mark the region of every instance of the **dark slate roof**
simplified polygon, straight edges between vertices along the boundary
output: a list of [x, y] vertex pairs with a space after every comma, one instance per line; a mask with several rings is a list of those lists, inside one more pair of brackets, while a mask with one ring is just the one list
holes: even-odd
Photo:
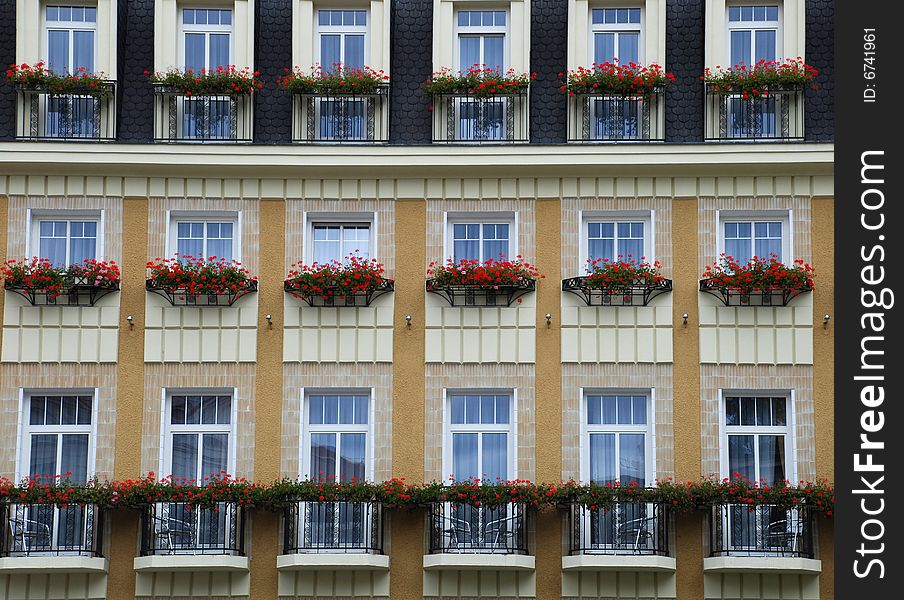
[[531, 49], [530, 62], [531, 70], [538, 74], [538, 79], [531, 85], [530, 108], [530, 141], [535, 144], [564, 143], [566, 139], [566, 127], [567, 120], [565, 95], [559, 90], [560, 84], [558, 73], [567, 70], [567, 46], [564, 42], [567, 38], [567, 2], [556, 0], [532, 0], [531, 9]]
[[807, 63], [817, 68], [819, 72], [817, 80], [818, 89], [805, 91], [805, 132], [807, 141], [834, 141], [834, 135], [834, 4], [834, 0], [807, 0], [805, 5], [806, 11], [806, 35], [805, 58]]
[[[290, 143], [291, 137], [292, 105], [291, 96], [279, 88], [275, 83], [275, 78], [284, 73], [284, 68], [293, 68], [292, 59], [292, 8], [290, 0], [257, 0], [256, 12], [255, 69], [260, 71], [264, 87], [255, 96], [254, 123], [254, 141], [264, 143]], [[297, 65], [304, 69], [310, 65]], [[236, 65], [240, 68], [246, 65]]]
[[666, 70], [675, 73], [676, 81], [667, 89], [665, 109], [665, 135], [668, 142], [682, 143], [703, 141], [704, 88], [699, 78], [704, 71], [704, 40], [705, 0], [668, 0], [666, 7]]
[[391, 56], [390, 107], [390, 144], [425, 144], [431, 142], [431, 114], [428, 109], [429, 102], [422, 92], [422, 85], [431, 75], [433, 70], [432, 59], [433, 0], [394, 0], [391, 4], [391, 31], [390, 52]]

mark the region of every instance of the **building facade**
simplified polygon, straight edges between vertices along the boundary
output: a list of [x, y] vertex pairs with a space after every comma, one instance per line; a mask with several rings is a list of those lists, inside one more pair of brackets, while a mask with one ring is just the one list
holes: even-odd
[[[1, 0], [0, 60], [104, 74], [106, 95], [65, 94], [4, 84], [0, 93], [0, 262], [38, 256], [63, 265], [86, 259], [115, 260], [123, 272], [119, 291], [65, 302], [0, 289], [0, 476], [13, 480], [45, 472], [123, 481], [154, 472], [198, 478], [221, 471], [262, 482], [332, 473], [374, 480], [442, 481], [468, 474], [544, 482], [724, 478], [739, 470], [753, 479], [815, 481], [833, 474], [833, 3], [827, 0]], [[176, 533], [172, 524], [192, 521], [178, 506], [162, 505], [149, 519], [129, 510], [45, 514], [10, 508], [0, 524], [0, 599], [340, 598], [799, 599], [833, 598], [833, 521], [799, 511], [717, 510], [668, 515], [643, 507], [601, 516], [563, 508], [529, 515], [441, 514], [441, 509], [374, 511], [365, 515], [224, 511], [216, 521]], [[283, 289], [291, 265], [343, 257], [356, 250], [381, 262], [394, 289], [356, 306], [313, 306]], [[240, 261], [258, 280], [255, 292], [206, 305], [148, 291], [147, 263], [178, 254], [214, 255]], [[786, 264], [801, 259], [817, 269], [816, 287], [793, 298], [738, 299], [701, 292], [703, 273], [724, 252], [741, 258], [774, 253]], [[522, 256], [546, 276], [517, 300], [443, 296], [424, 289], [431, 261], [490, 258]], [[819, 69], [818, 88], [789, 89], [757, 102], [713, 93], [699, 80], [707, 67], [797, 57]], [[563, 72], [616, 58], [664, 66], [676, 81], [655, 95], [629, 99], [561, 91]], [[671, 286], [666, 292], [605, 302], [580, 285], [588, 259], [632, 254], [658, 263]], [[385, 71], [389, 82], [365, 95], [291, 94], [274, 83], [285, 69], [337, 62]], [[537, 74], [528, 91], [482, 100], [463, 94], [424, 96], [422, 85], [437, 71], [466, 69], [476, 63]], [[263, 88], [251, 94], [193, 96], [149, 82], [148, 72], [225, 65], [260, 71]], [[379, 543], [306, 549], [287, 529], [335, 526], [338, 538], [356, 517]], [[92, 552], [80, 553], [59, 541], [66, 526], [91, 532]], [[494, 517], [524, 533], [501, 547], [486, 540]], [[453, 541], [463, 527], [481, 529], [463, 546]]]

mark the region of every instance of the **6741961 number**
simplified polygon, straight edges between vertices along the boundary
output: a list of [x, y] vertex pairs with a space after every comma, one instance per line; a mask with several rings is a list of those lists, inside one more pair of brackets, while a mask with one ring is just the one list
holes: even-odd
[[876, 65], [876, 33], [874, 28], [864, 28], [863, 32], [863, 78], [868, 81], [863, 91], [863, 102], [876, 102], [876, 86], [874, 82], [877, 76]]

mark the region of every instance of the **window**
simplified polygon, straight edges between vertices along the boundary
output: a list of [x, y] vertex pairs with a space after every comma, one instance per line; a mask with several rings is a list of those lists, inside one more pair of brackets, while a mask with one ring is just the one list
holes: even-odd
[[585, 398], [587, 442], [585, 448], [589, 478], [592, 483], [604, 484], [619, 481], [625, 484], [636, 482], [641, 488], [648, 484], [649, 415], [647, 395], [634, 394], [587, 394]]
[[95, 59], [97, 8], [90, 6], [47, 6], [45, 10], [45, 21], [48, 68], [57, 73], [75, 73], [81, 69], [93, 73], [95, 69]]
[[370, 259], [371, 231], [371, 223], [355, 223], [335, 224], [313, 223], [312, 228], [312, 235], [313, 261], [323, 265], [332, 261], [343, 262], [349, 255], [353, 254], [365, 259]]
[[352, 69], [364, 68], [366, 61], [367, 10], [319, 10], [317, 32], [319, 40], [319, 62], [324, 71], [333, 71], [337, 64]]
[[310, 469], [303, 476], [315, 479], [328, 479], [347, 482], [353, 479], [360, 481], [366, 479], [370, 470], [368, 444], [370, 395], [362, 393], [308, 394], [306, 419], [303, 425], [305, 434], [304, 455], [309, 459], [303, 463]]
[[35, 219], [32, 228], [32, 238], [37, 248], [36, 252], [40, 257], [48, 259], [55, 265], [61, 267], [66, 267], [73, 264], [81, 264], [88, 259], [97, 259], [100, 255], [100, 249], [98, 231], [98, 221], [89, 217], [75, 217], [70, 219], [59, 216], [54, 218], [49, 215], [45, 218]]
[[233, 29], [232, 10], [226, 9], [186, 8], [182, 10], [182, 25], [184, 54], [185, 60], [184, 65], [186, 70], [199, 72], [203, 69], [210, 71], [215, 70], [218, 66], [225, 67], [231, 64], [231, 37]]
[[475, 479], [489, 481], [505, 481], [513, 477], [511, 458], [513, 454], [512, 407], [511, 395], [498, 393], [458, 393], [449, 395], [449, 410], [450, 468], [449, 476], [460, 482]]
[[774, 5], [737, 5], [728, 7], [728, 23], [730, 51], [729, 61], [732, 66], [741, 64], [752, 66], [761, 60], [774, 61], [779, 53], [778, 43], [779, 15], [779, 7]]
[[640, 62], [641, 8], [593, 8], [591, 12], [592, 59], [595, 64], [612, 63], [617, 62], [623, 64]]
[[513, 243], [516, 235], [513, 218], [500, 216], [493, 217], [476, 218], [453, 218], [448, 221], [448, 234], [450, 254], [452, 259], [456, 262], [463, 260], [475, 260], [481, 262], [489, 260], [502, 261], [510, 259], [514, 254]]
[[769, 259], [773, 256], [780, 262], [786, 262], [790, 256], [790, 236], [788, 213], [764, 213], [759, 215], [746, 215], [734, 216], [726, 215], [721, 218], [721, 251], [735, 260], [738, 264], [745, 265], [755, 257]]
[[586, 242], [586, 255], [590, 261], [607, 259], [611, 261], [622, 260], [639, 262], [650, 258], [651, 248], [648, 242], [649, 220], [638, 217], [619, 219], [592, 217], [585, 220]]
[[743, 478], [753, 482], [762, 482], [771, 486], [783, 483], [788, 478], [787, 463], [789, 437], [787, 397], [772, 395], [725, 395], [725, 431], [727, 446], [728, 476], [733, 479]]
[[224, 472], [230, 472], [230, 436], [232, 428], [232, 396], [223, 394], [195, 394], [191, 395], [173, 394], [169, 400], [166, 462], [164, 471], [176, 478], [202, 483], [206, 477], [219, 476]]
[[473, 66], [504, 71], [507, 65], [506, 30], [507, 12], [502, 10], [462, 10], [457, 13], [458, 68], [464, 72]]
[[238, 242], [240, 238], [238, 234], [238, 220], [236, 216], [224, 215], [177, 214], [172, 217], [170, 240], [171, 253], [183, 257], [201, 258], [206, 259], [213, 257], [225, 259], [227, 261], [238, 260]]

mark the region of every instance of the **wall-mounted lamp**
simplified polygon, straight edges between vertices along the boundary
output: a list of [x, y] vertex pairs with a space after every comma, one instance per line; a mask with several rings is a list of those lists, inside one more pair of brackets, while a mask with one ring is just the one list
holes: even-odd
[[823, 317], [823, 326], [826, 328], [831, 318], [829, 314], [827, 312]]
[[134, 325], [133, 322], [133, 317], [132, 315], [128, 315], [126, 318], [127, 321], [130, 329], [132, 329]]
[[406, 324], [406, 326], [410, 328], [411, 326], [411, 320], [412, 318], [410, 314], [409, 314], [405, 316]]
[[546, 313], [546, 315], [545, 315], [547, 327], [549, 327], [551, 324], [552, 315], [550, 313]]
[[683, 313], [682, 317], [683, 319], [683, 324], [686, 326], [688, 322], [688, 317], [689, 317], [688, 313]]
[[267, 315], [266, 313], [265, 319], [267, 320], [269, 329], [270, 328], [272, 328], [272, 315], [268, 313]]

